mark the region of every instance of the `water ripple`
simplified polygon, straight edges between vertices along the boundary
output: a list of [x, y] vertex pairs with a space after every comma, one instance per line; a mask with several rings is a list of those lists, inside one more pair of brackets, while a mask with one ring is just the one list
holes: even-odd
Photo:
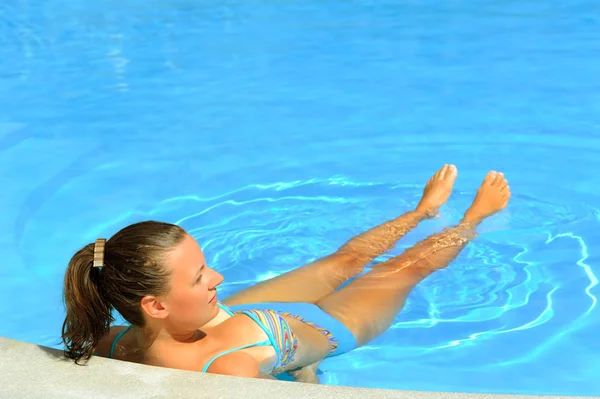
[[564, 237], [569, 237], [574, 239], [578, 242], [581, 247], [581, 252], [582, 257], [578, 260], [576, 264], [583, 269], [586, 275], [590, 281], [590, 284], [586, 287], [585, 291], [588, 296], [592, 300], [591, 304], [589, 308], [582, 316], [583, 317], [590, 313], [595, 307], [597, 302], [597, 298], [591, 293], [591, 289], [597, 285], [598, 285], [598, 279], [593, 272], [590, 266], [583, 262], [588, 259], [589, 255], [588, 253], [588, 249], [583, 238], [572, 233], [562, 233], [554, 236], [549, 237], [546, 243], [550, 243], [557, 238]]

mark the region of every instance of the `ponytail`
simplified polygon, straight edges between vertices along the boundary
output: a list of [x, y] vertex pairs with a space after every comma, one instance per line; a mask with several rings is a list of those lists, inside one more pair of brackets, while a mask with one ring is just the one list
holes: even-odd
[[101, 268], [93, 267], [94, 253], [94, 244], [88, 244], [74, 255], [70, 261], [64, 278], [64, 299], [66, 310], [66, 317], [62, 327], [62, 339], [66, 348], [65, 357], [75, 360], [78, 365], [82, 358], [87, 361], [91, 356], [100, 339], [109, 332], [110, 325], [113, 320], [112, 313], [112, 307], [103, 296], [101, 286]]
[[101, 338], [108, 334], [113, 319], [112, 310], [116, 310], [126, 321], [139, 327], [144, 327], [145, 321], [140, 302], [145, 295], [165, 295], [169, 289], [170, 268], [165, 263], [166, 255], [184, 240], [187, 234], [180, 226], [150, 220], [130, 225], [122, 229], [102, 245], [102, 256], [97, 259], [97, 265], [103, 267], [94, 267], [94, 243], [87, 245], [76, 253], [69, 262], [64, 281], [64, 301], [66, 309], [66, 317], [62, 327], [62, 340], [66, 348], [64, 355], [78, 363], [83, 359], [88, 360], [92, 355]]

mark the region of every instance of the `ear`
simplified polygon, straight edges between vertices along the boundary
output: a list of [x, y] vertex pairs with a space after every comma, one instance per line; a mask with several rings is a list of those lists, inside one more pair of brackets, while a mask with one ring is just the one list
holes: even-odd
[[149, 316], [153, 318], [162, 319], [166, 318], [168, 315], [168, 310], [164, 305], [157, 297], [153, 296], [146, 296], [142, 298], [141, 303], [142, 310]]

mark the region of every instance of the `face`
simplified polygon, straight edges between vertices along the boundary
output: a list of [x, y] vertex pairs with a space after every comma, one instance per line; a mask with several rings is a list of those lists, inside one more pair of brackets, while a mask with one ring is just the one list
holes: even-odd
[[216, 287], [223, 282], [223, 276], [206, 265], [205, 257], [198, 244], [189, 234], [169, 255], [167, 259], [167, 264], [171, 269], [170, 291], [161, 301], [162, 305], [168, 314], [165, 318], [169, 323], [181, 329], [198, 329], [211, 320], [218, 314], [217, 295]]

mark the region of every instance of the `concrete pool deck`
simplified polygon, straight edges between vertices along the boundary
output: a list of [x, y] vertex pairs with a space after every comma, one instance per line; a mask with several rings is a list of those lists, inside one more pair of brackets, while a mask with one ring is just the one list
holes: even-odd
[[[425, 392], [372, 389], [306, 384], [290, 382], [239, 378], [147, 366], [97, 357], [93, 357], [86, 366], [77, 366], [65, 359], [59, 350], [0, 337], [0, 398], [15, 399], [47, 399], [87, 398], [102, 399], [129, 398], [133, 399], [148, 398], [159, 398], [230, 399], [234, 398], [255, 399], [287, 398], [342, 399], [366, 398], [371, 399], [440, 399], [444, 398], [461, 399], [497, 399], [568, 398], [557, 396], [530, 396]], [[572, 399], [585, 397], [567, 397]]]

